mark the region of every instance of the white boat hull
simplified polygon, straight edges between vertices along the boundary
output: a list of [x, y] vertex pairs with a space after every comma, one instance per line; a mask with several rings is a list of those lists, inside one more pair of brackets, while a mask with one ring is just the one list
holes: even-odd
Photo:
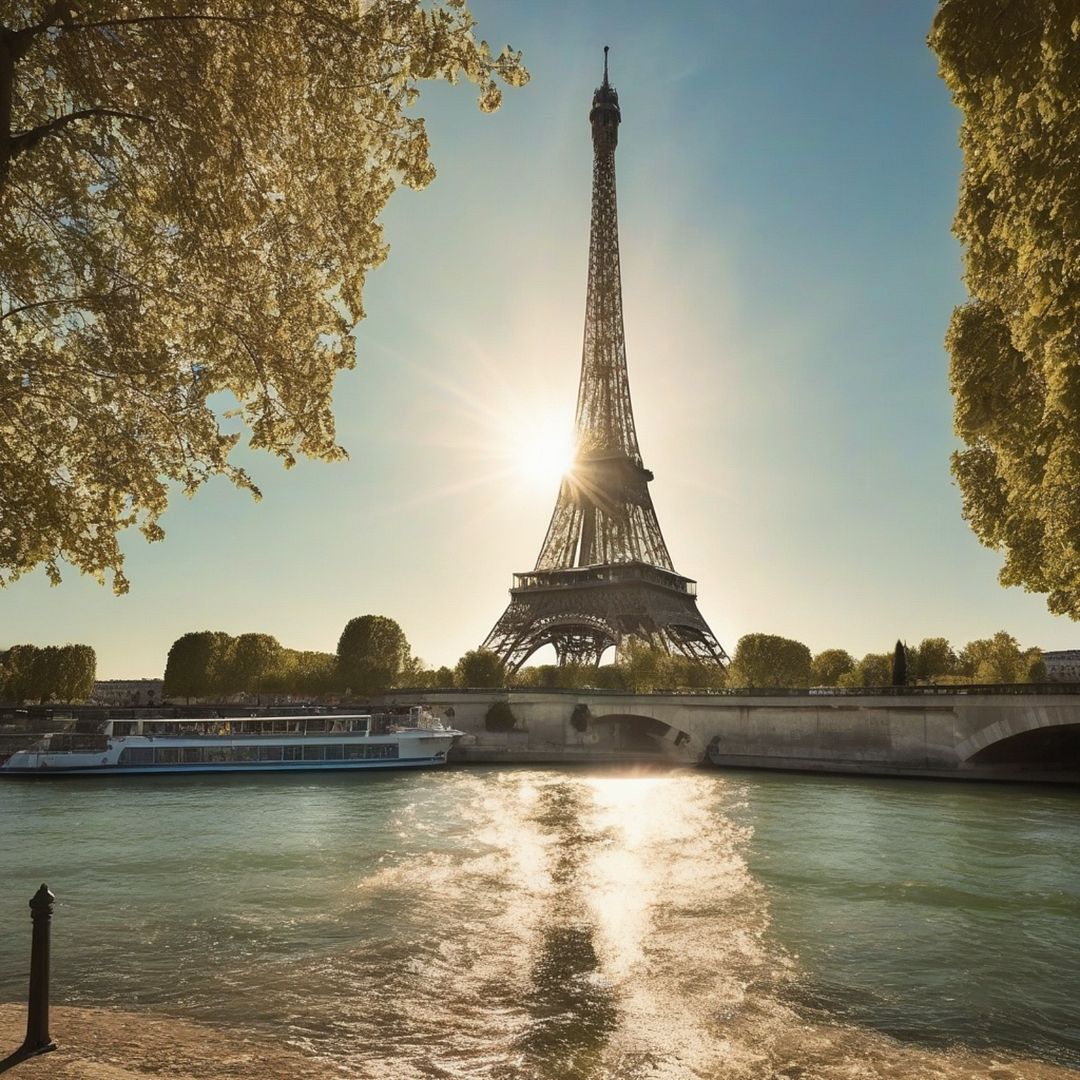
[[460, 731], [444, 730], [408, 730], [382, 735], [346, 732], [311, 735], [128, 735], [100, 737], [101, 745], [92, 749], [77, 748], [54, 751], [49, 744], [15, 753], [0, 766], [0, 777], [38, 777], [232, 773], [364, 771], [441, 766]]

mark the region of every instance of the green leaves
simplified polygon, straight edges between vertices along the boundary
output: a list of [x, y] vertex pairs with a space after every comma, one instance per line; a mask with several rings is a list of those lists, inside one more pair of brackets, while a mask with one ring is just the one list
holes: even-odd
[[477, 649], [466, 652], [457, 663], [453, 679], [457, 685], [462, 687], [483, 688], [504, 687], [508, 681], [505, 664], [498, 655], [488, 650]]
[[50, 8], [45, 22], [30, 8], [7, 14], [20, 49], [0, 51], [0, 585], [40, 565], [58, 582], [62, 560], [126, 592], [118, 533], [135, 524], [149, 541], [162, 538], [159, 520], [175, 489], [191, 495], [216, 474], [256, 494], [248, 476], [228, 459], [240, 436], [226, 432], [209, 399], [222, 390], [233, 396], [250, 444], [291, 464], [300, 456], [341, 460], [330, 401], [336, 374], [354, 365], [350, 332], [362, 316], [365, 277], [388, 253], [378, 218], [398, 183], [421, 188], [434, 176], [423, 118], [407, 115], [422, 79], [467, 79], [479, 87], [483, 109], [498, 104], [496, 81], [519, 86], [528, 78], [518, 54], [505, 50], [495, 57], [472, 37], [473, 19], [461, 3], [253, 0], [239, 8], [229, 0], [208, 0], [192, 15], [152, 0], [120, 8], [88, 2]]
[[954, 230], [965, 246], [965, 280], [973, 300], [955, 311], [946, 342], [951, 357], [950, 384], [954, 396], [956, 432], [968, 447], [953, 457], [953, 472], [962, 493], [964, 517], [984, 544], [1005, 554], [1000, 582], [1047, 594], [1050, 611], [1080, 619], [1080, 515], [1075, 494], [1080, 486], [1080, 120], [1078, 24], [1069, 7], [1028, 0], [942, 0], [928, 41], [940, 59], [940, 71], [964, 117], [960, 137], [965, 163]]
[[341, 686], [355, 694], [370, 694], [389, 689], [398, 684], [399, 677], [409, 669], [410, 650], [408, 642], [399, 624], [391, 618], [369, 614], [352, 619], [346, 624], [337, 645], [338, 678]]
[[775, 635], [753, 633], [742, 636], [738, 641], [734, 658], [728, 673], [728, 684], [734, 687], [806, 687], [810, 683], [812, 658], [809, 648], [801, 642]]
[[93, 691], [96, 668], [96, 654], [90, 646], [79, 644], [62, 646], [15, 645], [0, 655], [0, 700], [17, 701], [41, 701], [75, 702], [89, 699]]

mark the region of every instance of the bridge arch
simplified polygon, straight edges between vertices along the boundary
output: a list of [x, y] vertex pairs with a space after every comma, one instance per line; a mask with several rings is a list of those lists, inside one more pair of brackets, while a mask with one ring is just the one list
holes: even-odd
[[654, 716], [626, 711], [617, 707], [607, 711], [593, 707], [590, 711], [590, 721], [594, 729], [609, 730], [622, 749], [661, 752], [667, 755], [677, 752], [683, 754], [688, 753], [691, 743], [691, 736], [688, 732]]
[[[956, 746], [957, 760], [961, 764], [1007, 763], [1011, 760], [1023, 760], [1027, 763], [1039, 762], [1053, 767], [1076, 768], [1080, 760], [1080, 722], [1075, 709], [1067, 709], [1057, 706], [1043, 707], [1033, 705], [1023, 709], [1011, 711], [1009, 715], [984, 726]], [[1062, 755], [1071, 759], [1071, 765], [1060, 759]]]

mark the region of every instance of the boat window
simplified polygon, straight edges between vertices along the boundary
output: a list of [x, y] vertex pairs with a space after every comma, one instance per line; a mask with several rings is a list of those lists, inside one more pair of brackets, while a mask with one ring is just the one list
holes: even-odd
[[231, 760], [231, 747], [209, 746], [205, 748], [205, 759], [207, 763], [223, 763]]
[[369, 745], [365, 747], [365, 757], [373, 759], [386, 759], [398, 757], [398, 747], [396, 743], [382, 744]]
[[343, 747], [340, 743], [333, 745], [327, 745], [325, 748], [325, 760], [341, 760], [343, 757]]
[[53, 733], [46, 737], [47, 748], [49, 752], [58, 753], [102, 753], [108, 751], [108, 739], [105, 735], [88, 734], [75, 732]]
[[198, 764], [204, 761], [203, 747], [184, 747], [181, 751], [181, 760], [187, 764]]
[[307, 745], [303, 747], [303, 760], [308, 761], [316, 761], [323, 760], [324, 754], [324, 747], [321, 745]]
[[282, 752], [283, 748], [280, 745], [276, 746], [261, 746], [257, 747], [258, 753], [258, 760], [263, 761], [281, 761], [283, 756]]
[[345, 760], [356, 760], [363, 759], [365, 755], [365, 747], [361, 744], [346, 744], [344, 747], [344, 756]]
[[233, 760], [244, 762], [248, 762], [258, 760], [258, 747], [254, 745], [246, 745], [244, 746], [238, 746], [233, 748]]
[[153, 748], [133, 747], [135, 748], [125, 748], [119, 756], [118, 764], [122, 766], [131, 766], [152, 765], [154, 760], [154, 752]]
[[287, 745], [283, 747], [283, 760], [299, 760], [301, 757], [301, 747], [297, 745]]
[[154, 753], [154, 759], [156, 764], [175, 764], [179, 763], [180, 757], [180, 752], [178, 747], [156, 747]]

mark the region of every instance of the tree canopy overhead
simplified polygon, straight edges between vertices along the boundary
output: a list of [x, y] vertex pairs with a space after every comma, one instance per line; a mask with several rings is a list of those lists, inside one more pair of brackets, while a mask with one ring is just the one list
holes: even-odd
[[1080, 17], [1075, 3], [1048, 3], [1044, 0], [942, 0], [928, 41], [940, 59], [940, 72], [963, 115], [960, 140], [965, 162], [954, 230], [964, 245], [965, 279], [972, 300], [955, 310], [946, 343], [950, 354], [956, 431], [967, 447], [953, 456], [953, 471], [963, 495], [963, 514], [983, 544], [1005, 553], [1000, 582], [1047, 594], [1050, 611], [1080, 618], [1080, 389], [1080, 84]]
[[520, 86], [528, 75], [509, 46], [496, 56], [472, 34], [474, 23], [462, 0], [228, 0], [181, 1], [23, 0], [0, 13], [0, 584], [42, 564], [56, 583], [61, 560], [127, 590], [117, 532], [136, 524], [149, 540], [162, 537], [158, 520], [174, 487], [191, 496], [210, 476], [222, 475], [258, 495], [249, 475], [228, 460], [242, 422], [251, 444], [292, 464], [297, 455], [340, 459], [330, 402], [335, 375], [354, 364], [351, 330], [362, 317], [364, 276], [387, 255], [378, 217], [398, 182], [420, 189], [434, 176], [423, 118], [411, 113], [421, 79], [469, 80], [480, 87], [479, 107], [490, 112], [501, 100], [495, 79]]

